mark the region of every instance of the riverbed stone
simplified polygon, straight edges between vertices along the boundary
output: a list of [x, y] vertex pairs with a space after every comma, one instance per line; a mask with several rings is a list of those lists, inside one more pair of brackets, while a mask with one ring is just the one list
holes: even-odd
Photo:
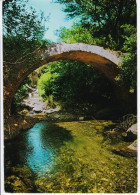
[[137, 140], [135, 140], [132, 144], [127, 147], [132, 150], [137, 151]]
[[138, 123], [134, 124], [127, 130], [127, 133], [132, 133], [132, 134], [137, 136], [137, 124]]
[[137, 123], [135, 124], [133, 124], [127, 131], [122, 134], [122, 135], [125, 139], [129, 141], [133, 141], [137, 139]]
[[123, 156], [130, 157], [136, 157], [137, 155], [137, 140], [135, 140], [135, 141], [128, 146], [127, 146], [120, 148], [115, 149], [112, 151]]
[[137, 152], [136, 151], [131, 149], [127, 147], [122, 148], [113, 150], [114, 153], [127, 157], [136, 157], [137, 156]]

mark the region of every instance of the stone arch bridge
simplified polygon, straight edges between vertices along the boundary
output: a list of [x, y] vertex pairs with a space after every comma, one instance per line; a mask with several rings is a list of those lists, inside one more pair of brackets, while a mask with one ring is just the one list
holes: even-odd
[[101, 47], [93, 45], [90, 45], [82, 43], [76, 43], [72, 44], [60, 43], [61, 44], [57, 44], [41, 49], [37, 50], [34, 54], [34, 58], [26, 60], [22, 63], [16, 64], [10, 69], [9, 74], [4, 83], [4, 111], [5, 117], [9, 116], [11, 112], [11, 106], [12, 100], [17, 90], [25, 78], [33, 71], [41, 66], [50, 62], [66, 59], [77, 60], [89, 64], [101, 72], [110, 80], [111, 80], [114, 85], [118, 99], [122, 101], [128, 98], [128, 91], [122, 84], [118, 83], [117, 83], [115, 79], [119, 72], [119, 65], [123, 58], [110, 51], [106, 50]]

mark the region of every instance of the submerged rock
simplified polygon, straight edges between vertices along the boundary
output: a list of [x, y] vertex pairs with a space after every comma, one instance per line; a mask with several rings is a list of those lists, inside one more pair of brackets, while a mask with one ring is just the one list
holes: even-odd
[[137, 140], [135, 140], [132, 144], [127, 147], [132, 150], [137, 151]]
[[119, 154], [123, 156], [130, 157], [136, 157], [137, 155], [137, 141], [136, 139], [133, 143], [128, 146], [122, 148], [114, 149], [113, 152], [117, 154]]
[[13, 193], [29, 193], [34, 192], [34, 190], [33, 175], [31, 171], [28, 167], [25, 166], [21, 167], [16, 166], [18, 167], [13, 167], [11, 168], [10, 166], [10, 173], [11, 173], [10, 175], [5, 177], [5, 188], [6, 192]]

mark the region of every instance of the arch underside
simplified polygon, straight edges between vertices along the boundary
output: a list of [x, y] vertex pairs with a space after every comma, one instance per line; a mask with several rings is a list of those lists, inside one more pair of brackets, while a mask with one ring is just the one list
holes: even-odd
[[67, 59], [71, 60], [75, 60], [83, 62], [92, 66], [96, 69], [101, 72], [116, 86], [117, 90], [120, 89], [120, 98], [124, 96], [124, 93], [129, 94], [123, 89], [125, 88], [117, 84], [115, 79], [119, 72], [118, 64], [120, 63], [121, 59], [116, 56], [108, 51], [104, 50], [104, 49], [97, 46], [95, 46], [84, 44], [58, 44], [54, 46], [45, 50], [41, 51], [35, 55], [35, 60], [34, 61], [27, 64], [22, 64], [16, 67], [12, 74], [13, 74], [6, 83], [4, 94], [4, 99], [6, 107], [7, 112], [9, 115], [10, 109], [10, 105], [13, 97], [19, 87], [25, 78], [32, 72], [38, 68], [50, 62]]
[[83, 51], [72, 51], [70, 52], [66, 52], [62, 53], [52, 56], [49, 57], [42, 61], [41, 66], [50, 62], [67, 59], [71, 60], [75, 60], [80, 61], [93, 66], [93, 67], [101, 72], [109, 79], [113, 82], [114, 82], [115, 77], [118, 75], [119, 71], [119, 69], [116, 64], [115, 64], [109, 60], [103, 57], [96, 54], [91, 53]]

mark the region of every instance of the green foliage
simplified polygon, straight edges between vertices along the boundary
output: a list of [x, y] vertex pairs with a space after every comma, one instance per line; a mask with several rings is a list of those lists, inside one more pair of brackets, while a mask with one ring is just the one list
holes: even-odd
[[60, 30], [60, 32], [59, 36], [61, 40], [67, 43], [74, 43], [81, 42], [89, 44], [94, 44], [94, 40], [90, 31], [87, 29], [83, 27], [78, 25], [74, 25], [72, 29], [66, 29], [65, 27]]
[[30, 82], [29, 78], [27, 77], [22, 84], [16, 93], [13, 99], [12, 104], [12, 111], [16, 111], [15, 110], [19, 105], [20, 107], [21, 102], [23, 99], [24, 98], [27, 96], [28, 89], [27, 84], [31, 83]]
[[75, 24], [72, 28], [72, 29], [61, 28], [59, 36], [62, 41], [68, 43], [80, 43], [80, 42], [92, 45], [96, 45], [105, 47], [116, 48], [117, 44], [116, 43], [113, 39], [111, 35], [109, 33], [107, 37], [100, 34], [102, 33], [99, 32], [99, 28], [94, 28], [96, 27], [89, 28], [89, 29], [81, 25]]
[[95, 0], [97, 1], [89, 0], [81, 0], [77, 1], [71, 0], [55, 0], [60, 3], [65, 4], [65, 8], [64, 10], [70, 18], [76, 17], [80, 17], [82, 26], [83, 26], [88, 29], [92, 29], [92, 34], [94, 38], [99, 38], [103, 41], [103, 45], [102, 46], [110, 47], [112, 49], [120, 49], [124, 40], [121, 35], [122, 35], [123, 31], [121, 27], [122, 25], [127, 24], [131, 24], [135, 26], [136, 26], [136, 1], [134, 0], [129, 0], [125, 1], [115, 0], [112, 1], [108, 0]]
[[137, 52], [136, 53], [137, 47], [136, 43], [137, 41], [136, 32], [136, 28], [134, 26], [128, 25], [123, 25], [122, 27], [124, 30], [125, 34], [122, 36], [126, 39], [125, 40], [123, 47], [123, 51], [125, 52], [125, 56], [122, 62], [122, 68], [121, 72], [119, 76], [122, 81], [130, 88], [128, 89], [132, 89], [136, 91], [137, 85]]
[[15, 63], [24, 56], [33, 51], [42, 44], [40, 44], [40, 43], [44, 35], [44, 33], [46, 29], [44, 23], [46, 20], [44, 17], [42, 13], [38, 14], [36, 12], [32, 7], [28, 7], [26, 3], [27, 3], [27, 0], [21, 0], [23, 1], [17, 0], [5, 0], [3, 3], [3, 32], [4, 52], [4, 62], [10, 66], [11, 64]]
[[38, 92], [40, 96], [42, 99], [43, 100], [44, 100], [46, 104], [52, 107], [56, 107], [55, 106], [54, 98], [52, 94], [53, 92], [53, 88], [52, 86], [55, 81], [56, 78], [57, 80], [58, 74], [56, 73], [52, 74], [49, 72], [43, 74], [42, 75], [39, 80], [38, 82], [37, 89], [38, 87]]
[[[27, 4], [28, 0], [7, 0], [3, 1], [3, 34], [4, 56], [4, 84], [6, 85], [8, 81], [13, 79], [11, 78], [17, 74], [18, 74], [18, 67], [19, 67], [21, 63], [25, 63], [28, 66], [31, 59], [34, 59], [34, 53], [33, 53], [36, 49], [41, 47], [45, 43], [42, 40], [46, 29], [45, 24], [46, 20], [43, 15], [43, 13], [38, 14], [33, 8], [28, 6]], [[23, 85], [17, 92], [14, 98], [13, 103], [13, 108], [18, 106], [20, 102], [24, 96], [27, 90], [27, 86]], [[24, 84], [27, 82], [27, 78], [24, 82]]]
[[65, 11], [69, 17], [74, 17], [81, 14], [81, 25], [74, 25], [72, 29], [64, 29], [66, 28], [61, 29], [60, 37], [62, 41], [69, 43], [81, 42], [91, 44], [97, 45], [110, 48], [115, 50], [118, 49], [122, 52], [126, 54], [121, 65], [122, 67], [120, 74], [118, 78], [130, 89], [136, 90], [136, 75], [137, 69], [136, 40], [136, 2], [132, 0], [126, 1], [118, 1], [120, 0], [110, 1], [106, 0], [102, 1], [98, 0], [96, 1], [84, 0], [86, 1], [61, 0], [57, 1], [61, 3], [65, 3], [66, 7]]
[[99, 73], [90, 66], [87, 65], [77, 61], [61, 61], [53, 63], [51, 66], [46, 67], [43, 71], [43, 73], [40, 78], [38, 82], [38, 86], [39, 94], [44, 100], [44, 101], [48, 99], [48, 97], [53, 96], [53, 100], [60, 103], [61, 104], [65, 107], [72, 107], [77, 106], [81, 104], [87, 103], [92, 104], [105, 104], [111, 101], [113, 90], [111, 83], [100, 73]]
[[31, 6], [30, 9], [27, 5], [27, 0], [20, 0], [22, 1], [16, 0], [10, 0], [12, 1], [5, 0], [3, 3], [3, 16], [4, 28], [3, 32], [5, 36], [23, 36], [23, 34], [26, 41], [26, 39], [29, 40], [34, 39], [38, 40], [43, 37], [44, 33], [44, 27], [42, 24], [43, 17], [43, 13], [42, 12], [40, 17], [39, 17], [36, 12]]

